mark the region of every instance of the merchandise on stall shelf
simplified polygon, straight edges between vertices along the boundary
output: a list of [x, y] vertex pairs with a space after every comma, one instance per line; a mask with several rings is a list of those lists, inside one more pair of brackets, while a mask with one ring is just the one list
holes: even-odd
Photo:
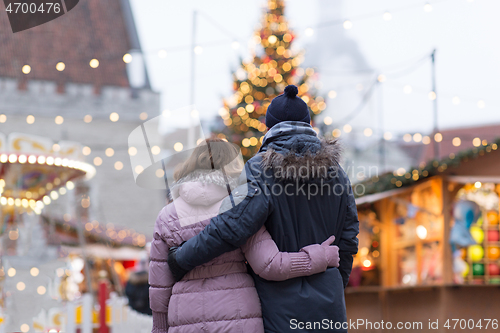
[[474, 263], [472, 266], [473, 275], [476, 276], [480, 276], [484, 275], [484, 264], [478, 263]]
[[466, 200], [462, 200], [457, 202], [454, 209], [454, 213], [455, 223], [452, 228], [450, 234], [450, 243], [454, 246], [463, 247], [478, 243], [473, 238], [469, 229], [472, 224], [477, 221], [480, 215], [480, 211], [479, 207], [475, 202]]
[[465, 278], [468, 275], [470, 270], [469, 265], [467, 262], [463, 261], [465, 269], [463, 269], [462, 274]]
[[488, 230], [487, 233], [487, 241], [490, 242], [499, 242], [500, 238], [500, 234], [499, 231], [495, 230]]
[[487, 218], [489, 226], [490, 225], [498, 225], [499, 221], [498, 213], [494, 211], [489, 211], [487, 214]]
[[[500, 247], [498, 243], [500, 238], [498, 226], [499, 220], [498, 210], [500, 201], [499, 196], [499, 186], [491, 183], [485, 183], [480, 186], [466, 185], [458, 191], [457, 200], [470, 200], [476, 202], [482, 215], [477, 219], [476, 223], [472, 223], [469, 230], [476, 244], [467, 247], [467, 254], [465, 258], [470, 268], [461, 272], [465, 282], [475, 284], [500, 284]], [[461, 283], [461, 279], [456, 279], [457, 282]]]
[[484, 232], [481, 228], [474, 226], [470, 228], [470, 232], [472, 237], [478, 244], [483, 242], [484, 238]]
[[489, 276], [490, 275], [494, 275], [492, 276], [500, 275], [500, 266], [497, 264], [492, 263], [488, 265]]
[[496, 246], [491, 246], [493, 247], [488, 247], [487, 252], [487, 258], [492, 260], [496, 260], [500, 258], [500, 248]]
[[500, 284], [500, 278], [494, 278], [489, 281], [491, 285], [492, 284]]
[[484, 255], [484, 250], [482, 246], [478, 245], [473, 245], [468, 248], [468, 258], [472, 260], [472, 262], [477, 262], [483, 259]]

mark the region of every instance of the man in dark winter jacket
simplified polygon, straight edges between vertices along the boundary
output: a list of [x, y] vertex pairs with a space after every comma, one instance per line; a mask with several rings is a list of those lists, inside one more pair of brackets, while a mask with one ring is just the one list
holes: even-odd
[[[344, 289], [348, 282], [353, 260], [352, 255], [357, 253], [359, 225], [355, 201], [349, 179], [339, 164], [340, 150], [337, 140], [329, 142], [319, 139], [310, 124], [309, 111], [306, 104], [297, 95], [298, 89], [294, 86], [287, 86], [283, 94], [274, 99], [267, 110], [266, 123], [269, 129], [258, 154], [249, 160], [245, 166], [246, 183], [225, 200], [223, 206], [234, 204], [232, 208], [212, 219], [210, 224], [202, 232], [179, 247], [170, 250], [169, 267], [178, 280], [188, 271], [244, 244], [264, 224], [280, 250], [292, 252], [308, 245], [322, 242], [332, 235], [337, 236], [334, 245], [340, 246], [340, 268], [328, 268], [324, 273], [277, 282], [265, 280], [252, 273], [262, 306], [265, 331], [269, 333], [298, 332], [347, 332], [347, 322], [344, 295]], [[237, 196], [243, 192], [244, 197]]]
[[149, 289], [148, 276], [147, 259], [142, 258], [140, 262], [138, 271], [131, 273], [128, 281], [125, 288], [125, 293], [129, 301], [129, 304], [131, 308], [138, 312], [152, 316], [152, 311], [150, 307], [149, 298]]

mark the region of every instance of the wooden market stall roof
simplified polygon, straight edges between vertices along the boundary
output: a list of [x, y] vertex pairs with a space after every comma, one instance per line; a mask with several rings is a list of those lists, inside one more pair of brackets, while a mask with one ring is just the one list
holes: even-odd
[[[409, 170], [399, 169], [391, 173], [387, 173], [380, 176], [375, 176], [363, 182], [355, 184], [354, 187], [359, 186], [364, 186], [364, 190], [360, 193], [359, 189], [354, 191], [358, 202], [363, 203], [381, 200], [371, 197], [376, 200], [368, 200], [368, 196], [388, 191], [395, 190], [415, 185], [431, 177], [443, 174], [454, 176], [453, 170], [461, 166], [466, 162], [478, 159], [497, 151], [500, 144], [500, 137], [493, 141], [479, 147], [468, 149], [455, 153], [450, 153], [446, 158], [439, 160], [432, 160], [428, 162], [422, 162], [419, 166], [410, 168]], [[484, 178], [486, 180], [491, 178]]]

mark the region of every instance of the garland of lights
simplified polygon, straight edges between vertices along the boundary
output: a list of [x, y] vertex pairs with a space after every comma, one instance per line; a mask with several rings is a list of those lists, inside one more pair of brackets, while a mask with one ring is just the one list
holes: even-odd
[[500, 138], [494, 142], [490, 143], [485, 142], [485, 145], [456, 153], [452, 153], [446, 158], [439, 161], [434, 159], [428, 163], [422, 163], [417, 167], [410, 168], [407, 172], [403, 167], [391, 173], [387, 173], [379, 177], [376, 176], [353, 186], [364, 186], [364, 193], [356, 196], [359, 197], [366, 195], [383, 192], [403, 187], [412, 185], [421, 180], [441, 174], [450, 167], [456, 167], [463, 163], [497, 150], [500, 144]]

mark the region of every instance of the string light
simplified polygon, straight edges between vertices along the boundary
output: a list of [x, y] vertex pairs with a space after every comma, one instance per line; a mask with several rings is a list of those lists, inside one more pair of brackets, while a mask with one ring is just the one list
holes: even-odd
[[84, 122], [86, 123], [90, 123], [92, 121], [92, 117], [91, 115], [88, 115], [84, 116]]
[[7, 116], [4, 114], [0, 114], [0, 123], [5, 123], [7, 120]]
[[102, 165], [103, 160], [101, 160], [103, 159], [99, 157], [95, 157], [93, 161], [94, 165], [98, 166]]
[[417, 143], [422, 141], [422, 135], [419, 133], [415, 133], [413, 136], [413, 141], [417, 142]]
[[204, 49], [200, 46], [198, 46], [194, 47], [194, 50], [193, 50], [195, 54], [198, 54], [196, 55], [202, 54], [203, 50]]
[[131, 63], [133, 59], [132, 55], [131, 55], [128, 53], [123, 56], [123, 61], [128, 64], [129, 63]]
[[119, 120], [119, 116], [118, 113], [114, 112], [110, 114], [110, 117], [109, 117], [112, 122], [117, 122]]
[[56, 116], [55, 118], [55, 122], [57, 125], [61, 125], [64, 121], [64, 118], [61, 116]]
[[431, 12], [432, 10], [433, 9], [431, 4], [430, 3], [426, 3], [424, 6], [424, 11], [427, 12]]
[[151, 147], [151, 153], [154, 155], [159, 155], [161, 151], [161, 148], [158, 146], [155, 146]]
[[412, 135], [410, 134], [406, 134], [403, 136], [403, 140], [406, 142], [411, 142], [412, 138]]
[[66, 66], [65, 65], [63, 62], [58, 62], [56, 65], [56, 70], [60, 72], [64, 71]]
[[155, 173], [155, 175], [159, 178], [165, 177], [164, 176], [164, 170], [160, 169], [157, 169]]
[[366, 128], [364, 131], [364, 135], [367, 137], [371, 137], [373, 133], [373, 130], [370, 128]]
[[383, 137], [385, 137], [383, 138], [387, 141], [391, 140], [393, 136], [392, 137], [392, 133], [388, 132], [385, 132]]
[[349, 20], [347, 20], [343, 22], [343, 28], [347, 30], [351, 29], [353, 25], [351, 21]]
[[331, 117], [325, 117], [325, 119], [323, 119], [323, 121], [325, 124], [326, 125], [331, 125], [333, 121]]
[[46, 292], [46, 288], [44, 286], [41, 286], [37, 287], [37, 293], [40, 295], [44, 295]]
[[28, 65], [24, 65], [22, 68], [22, 72], [25, 74], [29, 74], [31, 71], [31, 67]]
[[163, 50], [159, 50], [161, 51], [158, 51], [158, 57], [163, 59], [166, 58], [167, 54], [167, 51]]
[[111, 148], [107, 148], [105, 151], [105, 155], [108, 157], [112, 157], [114, 154], [114, 150]]
[[391, 20], [392, 18], [392, 14], [389, 12], [385, 12], [383, 15], [383, 19], [387, 21]]
[[129, 147], [128, 152], [129, 155], [131, 156], [135, 156], [137, 153], [137, 149], [134, 147]]
[[432, 92], [429, 92], [428, 97], [430, 100], [435, 100], [437, 97], [436, 93], [434, 91], [430, 91]]
[[314, 34], [314, 30], [311, 28], [307, 28], [305, 31], [305, 35], [309, 37], [313, 35]]
[[434, 136], [434, 140], [439, 143], [440, 142], [442, 142], [443, 138], [443, 137], [441, 133], [436, 133]]
[[26, 119], [26, 122], [29, 124], [33, 124], [35, 121], [35, 117], [32, 115], [28, 115]]
[[333, 90], [331, 90], [330, 92], [329, 90], [328, 97], [331, 99], [335, 99], [337, 96], [337, 92]]
[[16, 269], [13, 267], [9, 268], [7, 271], [7, 275], [10, 277], [14, 277], [16, 274]]
[[139, 116], [140, 119], [142, 120], [146, 120], [148, 118], [148, 114], [146, 112], [142, 112]]
[[114, 168], [119, 171], [123, 169], [123, 163], [121, 161], [117, 161], [116, 163], [115, 161]]
[[178, 142], [174, 144], [174, 150], [178, 152], [179, 152], [183, 150], [183, 144], [180, 142]]
[[343, 129], [345, 133], [350, 133], [352, 130], [352, 126], [348, 124], [344, 125]]
[[237, 49], [240, 47], [240, 43], [238, 41], [234, 41], [231, 43], [231, 47], [236, 50]]
[[91, 147], [86, 146], [82, 148], [82, 151], [83, 155], [87, 156], [91, 154], [90, 153], [93, 151], [89, 148]]
[[422, 143], [426, 145], [430, 144], [431, 142], [431, 138], [428, 136], [424, 136], [422, 140]]
[[99, 66], [99, 61], [96, 59], [92, 59], [89, 63], [90, 67], [95, 69], [96, 68]]
[[378, 81], [382, 83], [386, 81], [386, 76], [382, 74], [380, 74], [377, 79]]
[[452, 141], [453, 146], [458, 147], [461, 145], [461, 139], [459, 137], [455, 137]]
[[480, 147], [482, 142], [481, 143], [481, 139], [479, 138], [474, 138], [473, 141], [473, 145], [476, 147]]
[[137, 174], [141, 174], [144, 170], [144, 169], [141, 165], [137, 165], [134, 169]]

